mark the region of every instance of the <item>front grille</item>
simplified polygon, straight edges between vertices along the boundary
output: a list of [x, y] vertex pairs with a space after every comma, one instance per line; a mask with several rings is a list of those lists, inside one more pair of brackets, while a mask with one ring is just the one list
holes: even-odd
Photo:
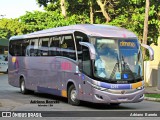
[[122, 90], [118, 90], [108, 89], [104, 91], [115, 94], [128, 94], [133, 93], [139, 91], [138, 89], [132, 89]]

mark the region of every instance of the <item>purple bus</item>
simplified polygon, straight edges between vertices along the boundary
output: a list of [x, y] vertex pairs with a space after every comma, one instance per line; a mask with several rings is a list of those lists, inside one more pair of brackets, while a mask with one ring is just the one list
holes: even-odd
[[[9, 47], [9, 65], [8, 72], [10, 85], [21, 88], [21, 93], [25, 94], [29, 90], [42, 93], [47, 93], [68, 98], [68, 103], [74, 105], [79, 105], [81, 101], [87, 101], [95, 103], [104, 103], [117, 105], [121, 103], [133, 103], [142, 101], [144, 97], [143, 61], [142, 56], [141, 46], [136, 35], [128, 30], [118, 27], [106, 25], [90, 24], [81, 24], [79, 25], [74, 25], [68, 26], [49, 29], [31, 33], [29, 34], [18, 36], [14, 36], [10, 38]], [[142, 45], [149, 50], [151, 61], [153, 58], [153, 51], [148, 45]]]

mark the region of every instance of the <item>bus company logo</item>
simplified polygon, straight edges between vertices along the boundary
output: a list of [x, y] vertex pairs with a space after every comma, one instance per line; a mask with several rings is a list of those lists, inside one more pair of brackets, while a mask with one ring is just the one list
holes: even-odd
[[125, 94], [125, 91], [123, 90], [122, 89], [121, 94]]
[[72, 70], [72, 66], [71, 63], [67, 62], [62, 62], [61, 65], [61, 69], [64, 70]]
[[120, 46], [121, 46], [134, 47], [135, 47], [135, 43], [133, 42], [126, 42], [122, 41], [121, 43], [120, 41]]

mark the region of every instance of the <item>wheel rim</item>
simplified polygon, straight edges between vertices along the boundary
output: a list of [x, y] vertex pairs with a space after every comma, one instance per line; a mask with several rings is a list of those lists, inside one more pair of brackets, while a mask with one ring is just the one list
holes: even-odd
[[71, 100], [75, 102], [77, 94], [76, 90], [74, 88], [71, 92]]
[[24, 81], [22, 81], [21, 86], [21, 91], [23, 92], [25, 87], [24, 86]]

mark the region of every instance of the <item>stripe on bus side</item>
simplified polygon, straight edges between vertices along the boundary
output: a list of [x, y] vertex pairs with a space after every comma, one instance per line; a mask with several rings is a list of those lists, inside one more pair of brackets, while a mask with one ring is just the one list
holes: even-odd
[[62, 90], [61, 93], [61, 94], [63, 97], [67, 97], [67, 91], [66, 90]]
[[132, 89], [135, 89], [142, 86], [143, 84], [143, 82], [136, 82], [138, 83], [133, 83], [132, 85]]
[[135, 89], [144, 85], [144, 82], [142, 81], [140, 82], [129, 84], [112, 84], [103, 82], [99, 82], [99, 86], [104, 88], [111, 89]]
[[37, 89], [38, 92], [42, 93], [46, 93], [59, 96], [67, 97], [67, 91], [65, 90], [60, 90], [51, 88], [47, 88], [38, 86]]

